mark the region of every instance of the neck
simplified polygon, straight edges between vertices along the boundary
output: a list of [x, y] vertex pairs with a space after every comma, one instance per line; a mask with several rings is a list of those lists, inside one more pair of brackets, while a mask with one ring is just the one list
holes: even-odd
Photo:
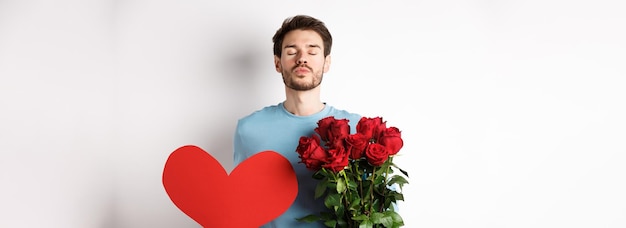
[[287, 88], [286, 97], [284, 104], [285, 109], [289, 112], [295, 115], [300, 116], [306, 116], [314, 114], [319, 112], [324, 109], [325, 105], [323, 102], [321, 102], [319, 91], [319, 87], [309, 91], [295, 91]]

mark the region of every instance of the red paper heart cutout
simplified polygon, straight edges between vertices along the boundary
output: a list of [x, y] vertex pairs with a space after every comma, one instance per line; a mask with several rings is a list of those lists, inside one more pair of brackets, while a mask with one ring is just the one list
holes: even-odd
[[260, 152], [240, 163], [229, 175], [218, 161], [208, 153], [197, 146], [188, 145], [179, 148], [170, 154], [166, 162], [163, 172], [163, 185], [170, 199], [180, 210], [204, 227], [213, 227], [256, 228], [276, 218], [286, 211], [295, 199], [298, 191], [296, 175], [290, 163], [286, 158], [274, 151], [266, 151]]

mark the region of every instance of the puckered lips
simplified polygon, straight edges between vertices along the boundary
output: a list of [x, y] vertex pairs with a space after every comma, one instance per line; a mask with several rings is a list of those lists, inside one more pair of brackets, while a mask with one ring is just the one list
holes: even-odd
[[302, 75], [308, 73], [312, 72], [310, 71], [312, 70], [305, 66], [298, 66], [300, 67], [296, 67], [293, 71], [296, 75]]

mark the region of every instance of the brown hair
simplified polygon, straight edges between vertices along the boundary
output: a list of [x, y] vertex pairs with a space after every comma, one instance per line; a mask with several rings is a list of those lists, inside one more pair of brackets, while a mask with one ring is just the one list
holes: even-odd
[[304, 15], [295, 15], [297, 16], [290, 17], [284, 20], [282, 25], [276, 32], [272, 39], [274, 43], [273, 50], [275, 56], [281, 57], [282, 51], [282, 46], [283, 40], [286, 34], [291, 31], [296, 30], [310, 30], [314, 31], [320, 35], [323, 41], [324, 51], [324, 55], [325, 57], [329, 55], [331, 50], [332, 44], [332, 36], [323, 22], [317, 19], [310, 16]]

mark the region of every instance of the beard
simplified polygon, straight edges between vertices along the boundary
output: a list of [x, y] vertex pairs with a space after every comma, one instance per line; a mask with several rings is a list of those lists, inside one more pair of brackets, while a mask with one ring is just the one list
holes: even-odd
[[[289, 88], [298, 91], [306, 91], [311, 90], [317, 87], [321, 84], [323, 77], [323, 71], [314, 71], [307, 66], [304, 66], [308, 68], [313, 75], [310, 79], [305, 80], [298, 77], [294, 75], [293, 71], [288, 71], [282, 70], [282, 76], [284, 84]], [[297, 67], [303, 67], [301, 66], [297, 66], [293, 68], [295, 69]]]

